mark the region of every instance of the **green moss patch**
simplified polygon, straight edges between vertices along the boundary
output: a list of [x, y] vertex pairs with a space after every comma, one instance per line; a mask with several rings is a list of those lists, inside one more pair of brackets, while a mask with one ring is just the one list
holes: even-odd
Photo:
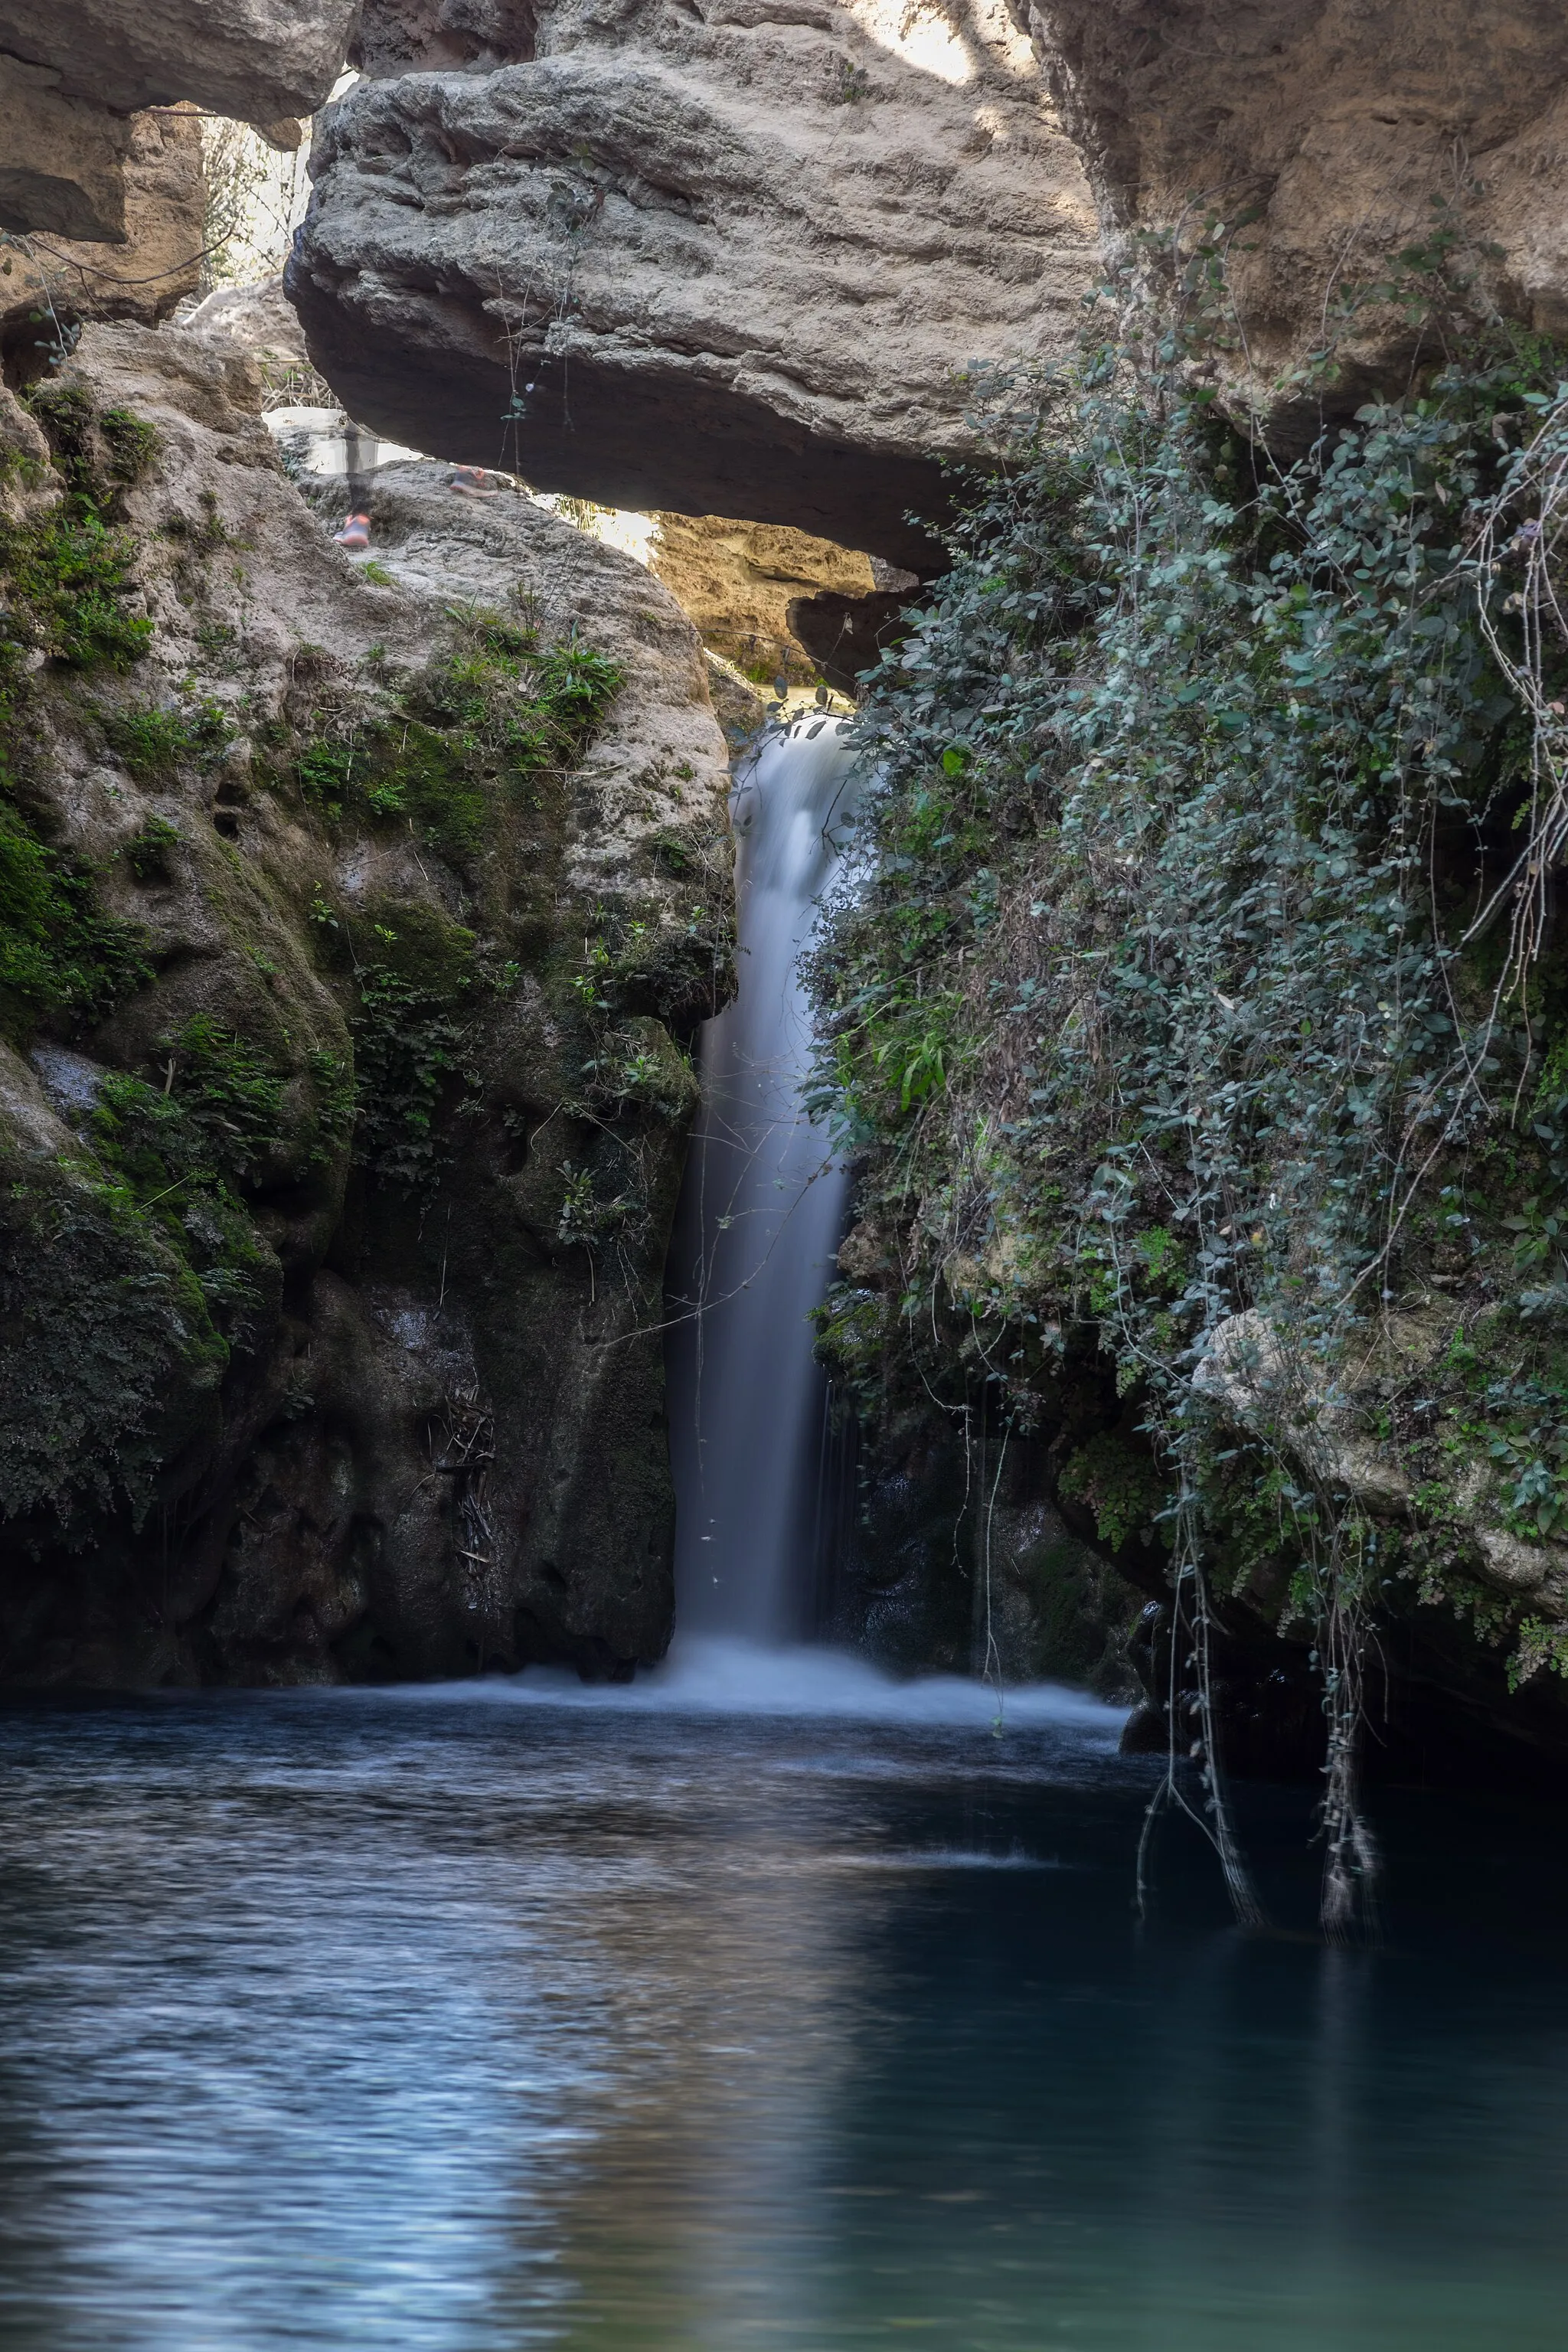
[[47, 1511], [57, 1528], [84, 1507], [105, 1512], [127, 1505], [138, 1523], [154, 1500], [162, 1465], [196, 1440], [216, 1434], [218, 1385], [227, 1356], [197, 1277], [127, 1190], [74, 1168], [43, 1171], [18, 1164], [0, 1185], [0, 1516], [16, 1521]]
[[142, 927], [103, 912], [95, 877], [84, 863], [43, 843], [21, 811], [0, 798], [0, 1034], [25, 1045], [42, 1017], [57, 1013], [79, 1025], [97, 1022], [121, 999], [152, 977]]
[[387, 715], [346, 730], [340, 726], [307, 738], [295, 755], [292, 771], [303, 798], [332, 828], [410, 826], [420, 840], [458, 868], [469, 867], [511, 811], [538, 811], [540, 780], [577, 763], [621, 683], [621, 671], [603, 656], [574, 641], [541, 652], [531, 631], [491, 614], [455, 614], [458, 637], [399, 690]]

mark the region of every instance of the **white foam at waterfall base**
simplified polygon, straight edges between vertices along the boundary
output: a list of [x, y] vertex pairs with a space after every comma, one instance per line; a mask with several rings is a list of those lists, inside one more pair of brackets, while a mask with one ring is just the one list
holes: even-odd
[[679, 1636], [666, 1662], [626, 1685], [584, 1684], [569, 1669], [532, 1667], [517, 1675], [458, 1685], [426, 1686], [447, 1699], [458, 1691], [479, 1697], [559, 1707], [734, 1717], [776, 1717], [992, 1730], [1050, 1727], [1068, 1729], [1114, 1748], [1126, 1719], [1126, 1711], [1051, 1683], [1007, 1687], [999, 1697], [995, 1685], [955, 1675], [928, 1675], [900, 1680], [853, 1654], [809, 1645], [767, 1646], [721, 1635]]

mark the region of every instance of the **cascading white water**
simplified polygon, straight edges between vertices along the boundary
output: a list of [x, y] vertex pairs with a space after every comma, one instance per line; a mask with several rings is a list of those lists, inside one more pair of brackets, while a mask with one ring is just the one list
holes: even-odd
[[845, 719], [814, 715], [769, 738], [742, 771], [731, 803], [738, 844], [739, 984], [735, 1002], [704, 1027], [700, 1052], [704, 1101], [683, 1197], [670, 1353], [672, 1441], [678, 1506], [676, 1598], [680, 1630], [770, 1643], [797, 1640], [809, 1630], [817, 1463], [826, 1391], [808, 1317], [825, 1295], [843, 1227], [847, 1181], [802, 1103], [813, 1028], [798, 965], [816, 926], [819, 902], [840, 857], [860, 778]]

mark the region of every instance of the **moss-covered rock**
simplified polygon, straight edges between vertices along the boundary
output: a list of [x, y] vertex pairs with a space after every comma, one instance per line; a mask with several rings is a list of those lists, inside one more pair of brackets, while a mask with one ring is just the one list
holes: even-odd
[[9, 1043], [0, 1100], [0, 1482], [5, 1675], [16, 1681], [289, 1681], [457, 1674], [545, 1656], [623, 1674], [668, 1639], [671, 1517], [658, 1339], [662, 1258], [695, 1092], [685, 1041], [731, 983], [724, 754], [692, 631], [647, 573], [515, 495], [476, 509], [437, 467], [398, 467], [375, 488], [376, 570], [355, 567], [279, 468], [246, 362], [191, 333], [93, 330], [31, 404], [0, 417], [0, 1027]]

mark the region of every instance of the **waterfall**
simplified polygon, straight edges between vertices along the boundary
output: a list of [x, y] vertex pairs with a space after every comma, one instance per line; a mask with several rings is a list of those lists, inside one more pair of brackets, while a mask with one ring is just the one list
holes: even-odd
[[703, 1028], [700, 1048], [704, 1102], [685, 1183], [673, 1265], [670, 1396], [678, 1518], [676, 1584], [680, 1630], [778, 1643], [808, 1633], [815, 1566], [815, 1522], [826, 1391], [808, 1316], [825, 1295], [843, 1229], [847, 1180], [801, 1104], [813, 1027], [798, 965], [817, 925], [818, 903], [837, 864], [860, 781], [845, 719], [815, 714], [768, 738], [740, 772], [731, 803], [737, 843], [739, 984], [735, 1001]]

